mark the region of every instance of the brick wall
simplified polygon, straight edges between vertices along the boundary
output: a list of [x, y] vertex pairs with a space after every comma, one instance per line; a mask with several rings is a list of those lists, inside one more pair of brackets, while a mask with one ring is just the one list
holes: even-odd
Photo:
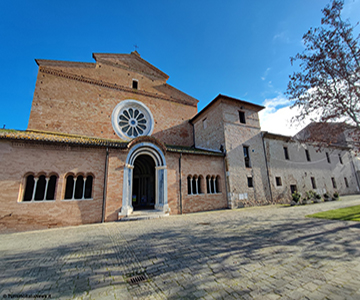
[[[25, 230], [100, 222], [102, 213], [102, 206], [104, 173], [105, 151], [95, 148], [57, 146], [28, 143], [2, 142], [0, 144], [0, 162], [1, 166], [0, 181], [0, 200], [1, 212], [0, 227], [1, 231]], [[54, 201], [21, 202], [25, 183], [25, 175], [31, 171], [35, 176], [42, 174], [46, 175], [53, 174], [58, 175], [55, 197]], [[65, 188], [65, 177], [69, 172], [76, 174], [90, 174], [94, 175], [92, 200], [64, 200]]]
[[[59, 132], [118, 139], [112, 127], [111, 120], [112, 111], [119, 102], [128, 99], [133, 99], [144, 103], [153, 114], [155, 122], [153, 136], [167, 144], [188, 145], [193, 145], [193, 132], [188, 120], [197, 113], [197, 100], [167, 85], [165, 80], [135, 72], [98, 63], [92, 67], [85, 67], [60, 65], [40, 66], [36, 84], [31, 112], [28, 127], [30, 129]], [[130, 90], [133, 78], [139, 79], [139, 90]], [[99, 85], [99, 81], [112, 84], [114, 88]], [[128, 90], [118, 89], [114, 86], [126, 86]], [[41, 71], [50, 69], [58, 72], [45, 73]], [[77, 80], [70, 76], [66, 76], [64, 74], [76, 75]], [[83, 81], [80, 76], [91, 78]], [[95, 85], [91, 80], [98, 81]]]
[[218, 102], [211, 107], [198, 118], [194, 123], [195, 139], [195, 146], [207, 149], [219, 150], [221, 145], [224, 145], [225, 141], [224, 130], [223, 114], [221, 102]]
[[[194, 155], [183, 154], [181, 159], [182, 177], [182, 209], [183, 213], [202, 211], [226, 208], [228, 204], [227, 203], [223, 163], [223, 157], [216, 156]], [[187, 178], [189, 175], [194, 176], [202, 176], [202, 194], [194, 195], [188, 195], [188, 185]], [[220, 193], [213, 194], [207, 193], [206, 184], [206, 179], [207, 175], [220, 177]]]

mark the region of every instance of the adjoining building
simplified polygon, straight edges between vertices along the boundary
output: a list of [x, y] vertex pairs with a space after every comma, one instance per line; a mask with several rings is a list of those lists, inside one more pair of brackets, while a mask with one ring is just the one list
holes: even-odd
[[313, 146], [299, 143], [291, 138], [261, 131], [258, 113], [264, 107], [220, 94], [201, 111], [197, 111], [197, 100], [166, 83], [168, 76], [145, 60], [136, 51], [129, 54], [93, 54], [96, 63], [83, 63], [48, 60], [36, 60], [39, 69], [28, 127], [26, 131], [0, 130], [0, 201], [1, 207], [0, 230], [26, 230], [39, 228], [113, 221], [132, 216], [134, 212], [144, 210], [159, 214], [177, 214], [219, 209], [289, 202], [293, 191], [315, 190], [320, 193], [337, 191], [342, 194], [356, 193], [359, 189], [352, 164], [349, 148], [338, 146], [319, 151]]

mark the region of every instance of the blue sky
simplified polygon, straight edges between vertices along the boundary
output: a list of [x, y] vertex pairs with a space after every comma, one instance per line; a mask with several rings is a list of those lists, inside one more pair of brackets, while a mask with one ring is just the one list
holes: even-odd
[[[280, 122], [292, 113], [287, 107], [289, 103], [284, 97], [289, 75], [295, 70], [290, 63], [289, 57], [303, 50], [302, 36], [309, 28], [319, 26], [322, 15], [321, 9], [331, 1], [319, 0], [263, 0], [251, 1], [239, 0], [215, 1], [211, 0], [151, 1], [90, 1], [65, 0], [61, 1], [35, 0], [30, 1], [4, 0], [0, 2], [0, 64], [2, 68], [0, 75], [1, 100], [0, 121], [0, 128], [26, 129], [29, 117], [38, 68], [34, 59], [49, 59], [88, 62], [93, 62], [92, 53], [130, 53], [137, 44], [140, 56], [170, 76], [168, 83], [199, 100], [199, 110], [220, 93], [269, 107], [261, 115], [263, 129], [278, 133], [291, 134], [288, 124]], [[346, 0], [343, 16], [355, 24], [360, 18], [360, 0]]]

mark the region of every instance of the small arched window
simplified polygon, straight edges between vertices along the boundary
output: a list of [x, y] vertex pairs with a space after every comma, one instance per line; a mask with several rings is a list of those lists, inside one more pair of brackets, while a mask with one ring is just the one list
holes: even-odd
[[35, 193], [35, 199], [33, 200], [39, 201], [44, 200], [46, 185], [47, 181], [45, 175], [42, 175], [37, 179]]
[[89, 199], [92, 198], [92, 190], [93, 178], [90, 174], [89, 176], [87, 176], [85, 184], [85, 192], [84, 197], [85, 199]]
[[221, 193], [220, 182], [220, 176], [216, 176], [215, 181], [216, 192], [219, 193]]
[[202, 178], [203, 180], [202, 176], [199, 176], [197, 179], [197, 188], [198, 194], [202, 194], [203, 193], [202, 190]]
[[195, 177], [192, 177], [192, 193], [194, 194], [198, 194], [197, 187], [197, 177], [193, 176]]
[[35, 182], [34, 177], [33, 175], [28, 175], [26, 179], [25, 187], [24, 198], [23, 196], [23, 201], [31, 201], [33, 198], [33, 194]]
[[189, 176], [187, 178], [188, 194], [189, 195], [193, 194], [192, 193], [192, 178], [193, 177]]
[[77, 199], [81, 199], [83, 198], [84, 184], [84, 179], [82, 175], [81, 175], [76, 178], [75, 193], [74, 198]]
[[63, 198], [68, 199], [72, 199], [73, 197], [74, 181], [74, 177], [71, 175], [69, 175], [66, 180], [66, 182], [65, 197]]
[[210, 194], [211, 192], [211, 183], [210, 180], [211, 182], [210, 178], [209, 174], [206, 178], [207, 193]]
[[49, 180], [48, 182], [46, 196], [46, 200], [54, 200], [55, 198], [55, 191], [57, 179], [57, 177], [56, 175], [52, 175]]

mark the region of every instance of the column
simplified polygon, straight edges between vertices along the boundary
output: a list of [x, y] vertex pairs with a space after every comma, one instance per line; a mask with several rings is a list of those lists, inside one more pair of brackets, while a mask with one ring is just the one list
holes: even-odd
[[156, 183], [156, 190], [155, 209], [161, 210], [168, 214], [169, 210], [167, 196], [167, 170], [166, 166], [160, 166], [162, 167], [157, 167], [155, 168], [156, 178], [155, 177]]
[[129, 165], [125, 165], [124, 169], [123, 184], [123, 190], [122, 205], [120, 215], [123, 216], [128, 216], [133, 212], [132, 199], [132, 188], [133, 174], [133, 170], [134, 166]]

